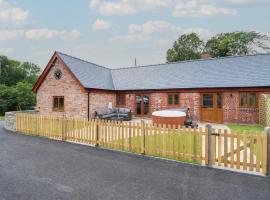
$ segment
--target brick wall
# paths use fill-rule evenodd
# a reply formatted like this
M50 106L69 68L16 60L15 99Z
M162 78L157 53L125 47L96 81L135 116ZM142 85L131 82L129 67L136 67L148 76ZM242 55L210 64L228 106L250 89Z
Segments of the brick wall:
M190 113L194 120L200 120L200 93L180 93L180 107L183 108L190 108Z
M134 110L136 110L135 103L135 94L126 94L126 100L125 98L126 106L125 104L126 108L127 108L131 109L133 114L137 111Z
M255 124L259 122L259 113L258 109L242 109L239 107L240 103L239 100L240 102L239 92L224 92L223 95L224 123L248 123Z
M152 93L150 96L150 112L158 111L159 110L163 110L168 108L167 96L169 96L165 93Z
M112 93L108 93L94 92L90 92L89 99L89 103L90 117L94 117L94 114L97 109L108 107L109 103L111 102L114 108L116 105L116 94Z
M88 105L87 103L88 97L86 92L81 91L80 85L76 81L67 70L67 69L61 62L57 62L54 68L52 68L41 85L37 92L37 108L41 114L60 115L66 114L66 116L85 117L83 118L87 117L87 111ZM65 100L65 112L52 112L53 104L52 106L53 100L53 96L64 96ZM62 77L60 80L56 80L54 76L55 69L60 69L62 72Z
M168 94L166 93L151 93L150 95L149 93L150 101L150 113L151 113L158 110L170 109L175 108L175 109L180 108L190 108L191 114L194 118L199 119L200 119L200 94L198 93L178 93L180 94L179 99L180 97L180 105L176 106L169 106L168 103L167 98ZM135 114L136 112L136 108L135 101L136 95L134 94L126 94L126 106L127 108L131 108L133 113Z

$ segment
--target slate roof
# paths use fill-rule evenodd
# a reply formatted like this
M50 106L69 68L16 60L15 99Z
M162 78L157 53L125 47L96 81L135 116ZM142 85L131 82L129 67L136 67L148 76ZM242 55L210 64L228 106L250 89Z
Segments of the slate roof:
M68 55L61 53L57 52L58 54L65 63L70 69L77 78L82 84L85 88L94 88L99 89L114 90L114 86L111 74L111 70L107 68L88 62Z
M172 63L125 68L113 69L106 68L95 64L72 57L62 53L58 53L66 64L82 84L86 88L90 88L112 90L128 90L173 89L184 89L207 88L241 87L261 87L270 86L270 54L263 54L251 55L199 60L187 61Z

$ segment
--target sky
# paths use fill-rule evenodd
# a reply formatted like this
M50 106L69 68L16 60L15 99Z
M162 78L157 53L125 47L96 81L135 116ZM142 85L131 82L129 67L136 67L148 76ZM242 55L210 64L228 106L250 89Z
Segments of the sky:
M177 38L182 34L193 32L198 33L202 39L206 40L217 33L236 31L256 31L270 35L270 0L264 0L45 0L0 0L0 54L14 59L33 62L44 68L55 51L58 51L111 68L134 66L135 57L138 65L162 63L166 62L166 52Z

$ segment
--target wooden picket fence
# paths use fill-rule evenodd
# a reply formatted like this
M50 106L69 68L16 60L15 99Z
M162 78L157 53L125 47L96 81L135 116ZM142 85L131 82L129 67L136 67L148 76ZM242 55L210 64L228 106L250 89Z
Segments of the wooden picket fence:
M267 133L230 132L205 128L195 129L180 127L162 125L154 125L142 123L96 120L92 120L61 117L57 116L47 116L32 114L26 114L18 113L16 116L16 131L30 135L44 137L52 139L72 142L96 146L104 148L141 154L192 163L249 171L267 174Z

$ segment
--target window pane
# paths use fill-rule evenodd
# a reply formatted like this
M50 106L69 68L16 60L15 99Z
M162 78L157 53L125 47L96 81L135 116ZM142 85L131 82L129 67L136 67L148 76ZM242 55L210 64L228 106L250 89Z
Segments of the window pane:
M213 108L213 94L204 94L203 97L203 107L206 108Z
M53 109L56 110L58 109L58 99L59 98L55 97L53 99Z
M168 96L168 104L171 105L173 104L173 96L174 95L170 94Z
M247 107L247 93L241 93L241 107Z
M147 115L149 110L149 97L148 96L144 96L144 114Z
M219 109L222 109L222 94L221 93L217 93L217 105Z
M65 98L61 97L59 99L59 110L63 111L64 109L64 99Z
M124 105L125 103L125 95L121 94L122 95L117 95L117 105Z
M256 94L254 93L250 93L249 95L250 107L255 107L256 105Z
M139 115L142 114L142 109L141 111L142 105L142 97L140 96L136 96L137 111L138 116Z
M174 96L174 104L179 104L179 96L180 95L176 94Z

